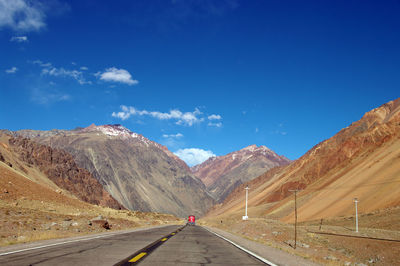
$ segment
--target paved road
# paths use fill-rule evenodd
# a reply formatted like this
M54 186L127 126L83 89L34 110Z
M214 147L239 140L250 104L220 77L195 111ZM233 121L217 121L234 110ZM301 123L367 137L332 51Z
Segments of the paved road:
M240 265L265 265L265 264L256 259L235 247L231 244L198 226L187 226L186 228L164 243L146 257L140 263L141 266L150 265L152 266L157 265Z
M108 265L113 265L156 240L165 235L181 227L182 226L165 226L167 227L148 229L150 230L141 231L84 241L69 243L46 248L37 249L19 253L4 256L0 256L0 265L46 265L50 266L59 265L71 265L75 266L82 265L91 265L95 266Z
M4 256L0 256L0 265L94 265L98 266L105 265L113 265L133 254L148 245L166 235L179 228L181 226L168 226L144 231L135 232L96 239L71 243L17 253ZM199 226L187 226L181 231L167 240L155 250L142 258L139 265L254 265L266 265L261 262L207 231Z

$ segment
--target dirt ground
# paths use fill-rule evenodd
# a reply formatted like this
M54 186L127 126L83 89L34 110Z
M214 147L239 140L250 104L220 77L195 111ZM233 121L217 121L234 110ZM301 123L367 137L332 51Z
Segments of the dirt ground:
M327 220L308 222L304 222L297 225L297 242L296 249L294 249L294 242L295 236L294 224L286 224L267 217L257 218L250 218L246 221L241 220L241 215L220 216L212 218L200 219L199 224L206 225L224 230L251 240L257 241L266 245L275 247L325 265L400 265L400 207L398 207L371 213L359 215L359 232L355 233L355 224L354 217L340 217ZM395 241L388 241L373 239L369 238L391 239Z
M179 223L179 219L167 215L126 211L100 210L102 209L85 211L81 213L76 213L64 214L51 209L40 211L42 210L24 207L24 203L20 203L21 207L8 204L1 200L0 205L0 246L30 242L40 240L66 237L111 231L128 229L147 226ZM103 220L107 220L111 229L103 229L102 225L90 221L99 217L100 215ZM32 201L28 204L32 207Z
M23 243L40 240L73 236L110 231L157 225L183 223L184 221L171 215L152 213L134 212L126 210L117 210L90 204L79 200L70 196L63 191L52 190L50 187L36 183L22 176L11 168L4 167L0 162L0 246L4 246L19 243ZM111 228L107 229L103 227L106 220ZM101 221L94 222L96 219Z

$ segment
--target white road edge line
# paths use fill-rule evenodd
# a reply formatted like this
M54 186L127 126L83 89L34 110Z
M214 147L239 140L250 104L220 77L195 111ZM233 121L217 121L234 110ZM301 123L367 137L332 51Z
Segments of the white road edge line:
M73 240L57 243L40 246L29 248L13 251L2 253L0 253L0 256L8 255L11 254L18 253L26 251L38 249L48 247L60 245L70 243L84 241L100 238L102 238L110 236L119 235L117 234L111 234L113 235L108 235L100 236L89 238Z
M58 243L51 244L40 246L23 249L19 250L2 253L0 253L0 256L3 256L32 250L49 247L54 246L71 243L76 242L84 241L101 238L108 237L109 237L122 234L130 233L132 232L116 232L118 233L104 235L100 236L93 237L80 239L66 241ZM152 228L143 228L143 230L145 230L150 229ZM138 231L142 231L142 230L138 230Z
M230 240L208 229L209 228L201 227L203 228L217 236L222 239L230 243L236 247L247 253L261 261L272 266L278 266L278 265L273 263L258 255L237 244Z

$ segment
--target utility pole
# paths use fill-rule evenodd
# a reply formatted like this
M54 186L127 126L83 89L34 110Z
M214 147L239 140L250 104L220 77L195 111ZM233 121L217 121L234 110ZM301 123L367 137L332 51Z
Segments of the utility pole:
M245 216L242 217L242 220L248 220L247 210L248 196L248 192L249 188L247 185L245 189L246 190L246 194L245 209Z
M297 192L301 191L297 189L295 190L289 190L290 192L294 192L295 198L295 238L294 249L296 249L297 239Z
M359 198L354 198L355 207L356 215L356 231L358 234L358 214L357 203L359 202L358 199Z

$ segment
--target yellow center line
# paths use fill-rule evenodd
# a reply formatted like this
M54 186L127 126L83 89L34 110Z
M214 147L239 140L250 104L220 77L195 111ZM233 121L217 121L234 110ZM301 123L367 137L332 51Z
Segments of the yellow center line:
M131 262L136 262L142 258L144 256L148 254L145 252L143 252L139 254L130 260L128 261Z
M175 233L171 233L171 235L175 235Z
M164 238L162 239L161 240L161 241L165 241L169 238Z

